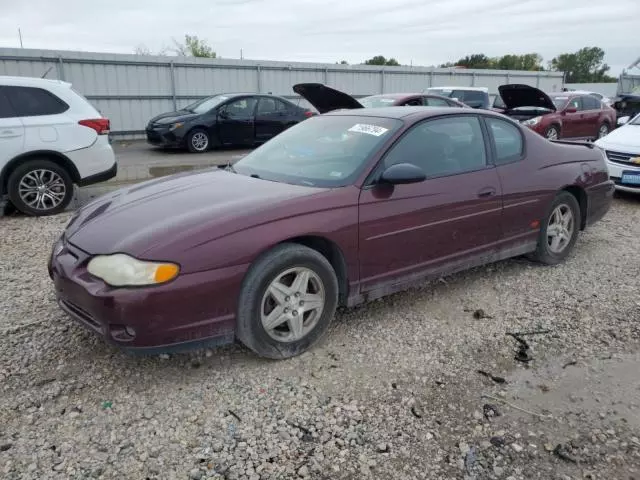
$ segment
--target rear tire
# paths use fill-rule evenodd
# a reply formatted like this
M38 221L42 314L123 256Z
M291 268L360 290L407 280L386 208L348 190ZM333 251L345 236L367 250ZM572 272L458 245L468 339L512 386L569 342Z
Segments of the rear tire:
M529 257L533 260L546 265L556 265L564 261L574 248L580 229L581 216L578 201L570 192L562 191L555 197L543 222L539 234L537 248Z
M555 125L551 125L546 129L545 133L545 137L549 140L556 140L560 139L560 131L559 127Z
M56 214L62 212L69 204L73 197L73 181L70 174L62 167L52 161L44 160L29 160L18 166L11 174L8 179L8 193L10 201L22 213L33 216L43 216Z
M186 139L186 145L190 153L201 153L205 152L210 148L211 142L209 134L203 129L196 128L188 133Z
M283 359L298 355L309 349L321 339L326 332L334 316L338 300L338 283L335 272L328 260L318 252L305 246L291 243L279 245L260 257L251 267L244 281L239 298L236 335L241 342L260 356L275 359Z

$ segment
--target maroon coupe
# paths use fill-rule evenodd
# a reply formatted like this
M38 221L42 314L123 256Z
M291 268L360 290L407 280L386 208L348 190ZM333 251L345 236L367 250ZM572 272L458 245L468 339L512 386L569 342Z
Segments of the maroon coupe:
M109 194L78 210L53 248L49 269L61 308L114 345L145 351L165 351L173 347L231 341L236 338L263 357L286 358L307 350L326 333L338 305L350 306L386 295L433 277L524 254L542 263L556 264L565 259L575 245L579 231L604 216L610 206L614 189L601 151L591 145L551 142L499 113L454 108L394 107L340 111L311 118L280 134L232 166L152 180Z

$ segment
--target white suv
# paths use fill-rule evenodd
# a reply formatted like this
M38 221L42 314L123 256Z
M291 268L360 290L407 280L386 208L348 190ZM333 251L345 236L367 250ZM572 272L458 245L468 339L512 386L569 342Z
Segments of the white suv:
M29 215L50 215L64 210L73 197L74 184L83 186L107 180L115 176L117 171L115 156L108 137L110 124L86 99L72 89L71 84L62 81L36 78L0 76L0 200L6 196L17 209Z

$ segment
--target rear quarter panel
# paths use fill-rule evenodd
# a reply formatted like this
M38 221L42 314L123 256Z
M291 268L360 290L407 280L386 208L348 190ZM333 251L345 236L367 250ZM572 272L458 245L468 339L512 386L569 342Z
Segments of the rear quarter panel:
M608 184L608 174L602 155L598 149L578 144L573 145L551 142L531 131L523 128L526 144L526 157L520 161L498 167L503 190L503 237L507 242L519 239L523 241L531 241L536 240L539 228L534 225L543 221L554 198L559 191L568 187L578 187L587 194L597 190L599 184Z

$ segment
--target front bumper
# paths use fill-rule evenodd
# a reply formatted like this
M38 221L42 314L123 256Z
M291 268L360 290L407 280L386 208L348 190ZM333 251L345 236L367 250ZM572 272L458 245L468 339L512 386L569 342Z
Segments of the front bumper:
M184 141L183 137L178 130L171 130L167 127L155 127L147 126L145 131L148 144L167 147L179 147L183 145Z
M87 273L86 266L91 256L62 238L54 245L49 264L49 273L55 286L55 293L60 307L74 319L109 343L127 349L149 353L161 352L198 346L229 343L234 340L236 303L240 284L245 271L244 267L231 267L211 271L180 275L177 279L164 285L138 288L113 288Z
M622 182L622 176L623 172L630 172L640 174L640 165L628 164L620 162L615 162L608 159L607 162L610 178L614 181L616 189L620 191L624 191L632 193L640 193L640 185L635 185Z

